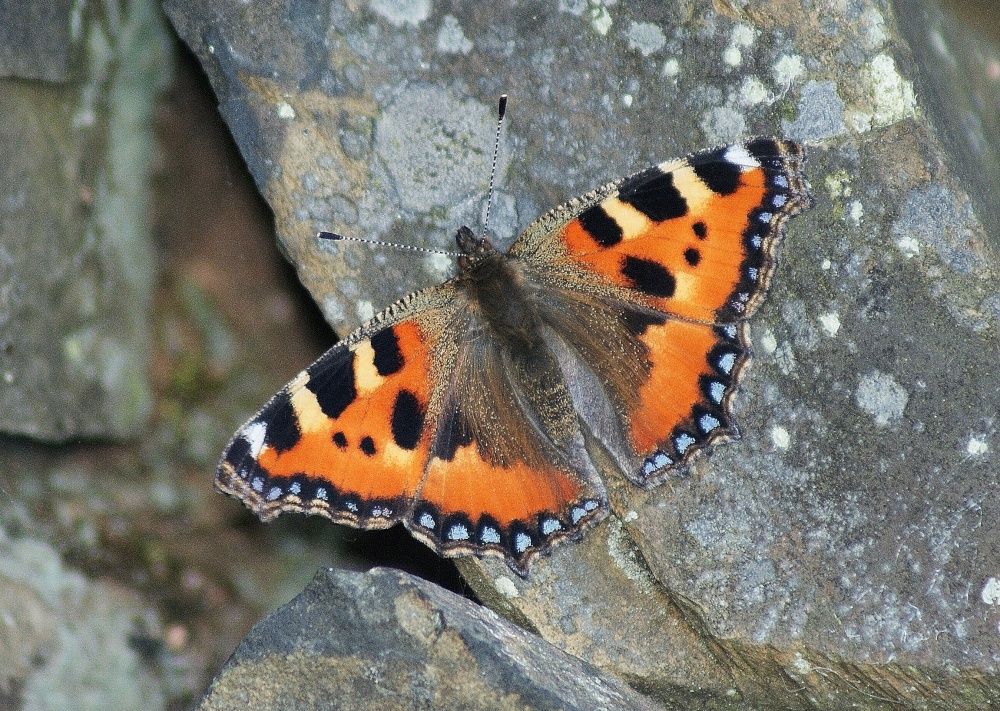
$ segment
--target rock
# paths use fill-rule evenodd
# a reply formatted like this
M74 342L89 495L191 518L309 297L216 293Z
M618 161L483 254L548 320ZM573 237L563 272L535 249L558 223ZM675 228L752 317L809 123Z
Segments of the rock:
M470 6L274 2L203 5L167 0L167 14L206 67L224 114L262 192L274 209L279 241L331 323L343 333L406 292L447 276L447 261L315 241L316 230L449 249L459 224L481 225L495 97L511 93L491 228L509 239L546 208L650 163L746 135L778 133L807 141L807 169L818 205L791 222L769 297L750 325L757 356L735 404L743 439L717 447L690 467L690 476L645 493L623 481L609 482L616 515L573 545L563 545L521 581L496 561L463 560L461 567L478 598L553 643L665 703L741 708L845 708L877 704L980 709L1000 696L997 615L997 464L995 360L998 341L996 163L986 159L998 143L996 125L978 107L997 102L987 52L972 49L943 18L898 2L906 36L887 6L862 0L825 17L793 2L756 5L752 14L705 0L685 4L568 2L484 13ZM979 99L941 101L954 77L978 76ZM937 78L942 90L915 83L916 76Z
M331 570L320 571L300 595L256 625L227 662L197 707L199 711L252 708L260 710L397 708L402 709L657 709L624 683L542 641L481 606L408 574L379 568L365 574Z
M137 636L151 632L143 626L156 623L155 613L139 604L135 596L114 585L89 581L79 573L63 566L56 551L44 542L27 538L7 540L0 529L0 655L0 696L5 708L43 709L109 709L154 711L165 707L164 685L133 647Z
M152 3L134 2L113 11L89 3L72 11L68 1L52 4L36 3L38 12L19 6L10 23L1 22L3 39L18 39L0 53L0 71L15 78L0 79L0 152L5 156L0 184L0 431L54 441L83 437L113 438L134 435L144 425L152 406L146 374L149 351L148 321L155 262L151 248L147 181L155 152L151 121L153 103L169 76L169 47L162 20ZM61 84L24 80L37 77Z

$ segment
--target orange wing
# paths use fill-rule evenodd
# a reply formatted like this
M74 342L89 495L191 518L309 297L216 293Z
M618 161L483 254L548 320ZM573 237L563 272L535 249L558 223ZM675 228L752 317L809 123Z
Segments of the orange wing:
M527 422L532 416L513 395L519 384L508 382L501 388L483 388L483 376L492 369L482 358L468 358L459 383L455 384L455 360L469 340L460 299L454 299L452 283L411 296L348 337L299 374L238 431L222 455L215 483L219 490L240 499L265 522L285 512L316 514L359 528L385 528L401 520L411 532L443 556L491 553L503 557L513 570L524 576L532 559L558 541L598 521L607 513L606 496L598 475L579 452L583 437L576 428L562 445L568 454L548 441L534 443L549 454L528 462L519 454L511 456L510 432L535 432ZM478 385L482 393L475 407L447 392L472 393ZM463 428L467 422L485 422L478 441ZM444 297L429 305L431 291ZM408 308L423 312L401 319Z
M640 464L624 467L628 476L639 483L654 484L690 460L692 455L721 437L734 434L730 402L749 351L744 321L762 301L775 265L775 251L785 221L812 202L802 170L802 146L774 138L761 138L666 162L606 186L556 209L531 225L514 244L509 253L533 266L536 274L556 290L576 290L610 300L639 343L647 367L633 383L637 396L614 396L625 389L613 379L626 365L612 362L621 355L595 352L572 329L563 333L597 372L604 374L604 385L624 416L621 425Z
M235 434L222 456L216 479L217 489L239 498L265 522L287 511L323 515L335 521L362 528L386 528L405 516L412 506L429 456L430 435L425 418L431 389L427 374L431 341L416 321L401 321L363 337L351 337L336 345L308 368L300 373Z

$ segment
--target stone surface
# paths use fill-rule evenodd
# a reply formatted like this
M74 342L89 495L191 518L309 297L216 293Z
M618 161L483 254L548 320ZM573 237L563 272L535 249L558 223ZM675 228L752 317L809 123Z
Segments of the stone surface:
M658 708L622 682L538 639L487 609L418 578L383 568L364 574L330 570L321 571L299 596L258 624L231 657L197 707L201 711L245 708L248 699L254 709L360 709L383 708L416 709L653 709Z
M146 421L152 405L146 373L149 351L148 321L154 272L149 230L148 177L154 155L151 115L155 99L169 77L169 47L162 19L153 3L135 0L120 5L82 4L71 12L69 3L53 3L44 14L51 23L69 29L69 34L57 32L47 39L67 41L52 56L55 65L18 69L18 76L66 79L59 85L16 78L0 79L0 150L4 157L0 171L0 431L56 441L74 437L119 437L135 434ZM15 10L9 2L5 12L14 17L3 32L35 38L45 35L46 23L29 29L37 3ZM72 58L70 70L59 69L59 56ZM24 47L17 55L29 62L31 52Z
M449 249L456 226L481 222L496 95L512 94L490 229L509 240L545 208L648 163L749 134L776 133L806 140L816 208L791 222L770 297L750 324L757 356L735 405L743 437L699 459L687 478L645 493L624 482L610 482L616 516L574 545L562 546L523 582L494 561L464 561L461 567L479 597L557 646L624 678L662 702L704 702L750 708L839 708L886 705L980 708L1000 698L996 588L1000 558L994 522L998 519L995 356L998 349L997 210L990 185L995 168L975 140L997 143L995 123L974 120L988 103L990 50L957 55L939 50L955 32L940 15L913 13L900 35L896 15L918 7L914 2L711 3L569 2L482 11L420 3L215 3L210 7L169 0L166 8L179 32L200 57L257 184L274 210L279 241L331 323L343 332L402 294L448 275L448 261L315 242L316 229ZM946 92L915 80L963 73L929 70L960 59L980 83L962 124L940 99Z
M0 76L60 82L66 80L71 49L70 37L71 27L71 4L69 0L30 0L24 1L6 0L0 3Z
M154 711L165 707L162 682L136 650L136 638L157 630L156 614L141 605L134 596L118 586L88 580L78 572L64 567L57 552L44 542L27 538L8 540L0 528L0 654L0 707L26 710L68 709L89 710L110 709Z

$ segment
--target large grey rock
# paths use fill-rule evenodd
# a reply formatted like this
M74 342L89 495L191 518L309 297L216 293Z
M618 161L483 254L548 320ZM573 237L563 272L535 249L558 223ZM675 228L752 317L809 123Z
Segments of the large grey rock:
M119 437L133 435L145 424L152 405L146 374L149 352L148 322L155 263L150 243L148 178L155 151L151 119L155 99L170 75L169 46L161 15L152 3L135 0L124 4L6 3L0 16L0 39L11 40L0 53L0 72L13 78L0 79L0 308L0 431L56 441L76 437ZM35 77L63 83L27 81Z
M744 439L718 447L691 467L690 477L645 493L624 482L609 482L616 514L576 545L564 545L521 581L494 560L460 564L478 597L550 642L634 684L661 701L747 708L840 708L885 705L979 708L1000 698L998 608L1000 602L996 438L998 325L997 216L991 170L962 158L989 155L976 140L996 143L995 124L975 120L974 101L963 124L914 80L921 74L964 56L946 51L955 32L940 15L915 13L907 19L908 40L898 33L894 5L873 0L819 7L817 3L567 2L507 7L424 3L201 3L167 0L167 13L206 67L230 127L275 215L280 242L332 324L343 332L404 293L447 276L449 262L315 242L316 229L448 249L458 224L478 224L483 210L494 101L502 91L512 95L491 228L509 238L547 207L654 161L749 134L779 133L806 141L816 208L791 222L769 299L750 324L757 358L735 403Z
M430 583L396 571L377 569L365 574L329 570L321 571L299 596L255 626L224 666L197 708L201 711L254 708L260 711L304 709L563 709L654 709L658 707L619 680L542 641L486 609Z

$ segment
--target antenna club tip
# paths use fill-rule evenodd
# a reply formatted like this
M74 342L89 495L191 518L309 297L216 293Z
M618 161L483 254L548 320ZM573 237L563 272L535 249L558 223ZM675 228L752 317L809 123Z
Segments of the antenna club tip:
M508 98L508 94L502 94L499 98L499 114L501 118L505 115L506 108Z
M338 234L324 231L319 231L316 236L320 239L326 239L334 241L340 241L344 239L344 237Z

